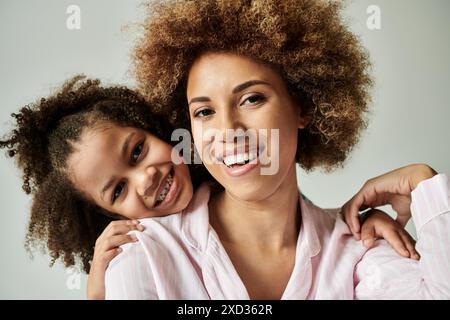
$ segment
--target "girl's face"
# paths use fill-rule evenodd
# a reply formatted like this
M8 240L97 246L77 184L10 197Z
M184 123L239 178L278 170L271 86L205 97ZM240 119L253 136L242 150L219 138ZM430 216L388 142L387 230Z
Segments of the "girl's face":
M75 186L94 201L99 206L112 213L117 214L124 218L135 219L166 215L178 212L187 206L192 197L192 186L188 169L185 164L175 165L171 160L172 148L169 144L143 130L132 127L123 127L107 122L86 130L82 135L80 142L74 144L75 150L68 160L69 173Z
M187 94L192 130L196 147L207 169L228 192L240 199L247 200L259 200L266 199L278 188L288 175L293 173L295 180L295 156L297 147L298 129L306 127L308 120L300 116L300 107L291 97L282 78L272 69L246 57L225 53L208 53L203 55L193 64L188 77ZM229 129L242 129L242 132L250 132L249 136L257 132L257 139L247 139L242 146ZM278 161L274 171L268 174L262 174L262 167L273 165L273 161ZM261 161L261 151L265 152L271 163ZM222 134L212 136L211 131ZM236 157L229 157L230 153L234 153ZM238 137L239 131L234 131ZM233 164L239 162L244 164Z

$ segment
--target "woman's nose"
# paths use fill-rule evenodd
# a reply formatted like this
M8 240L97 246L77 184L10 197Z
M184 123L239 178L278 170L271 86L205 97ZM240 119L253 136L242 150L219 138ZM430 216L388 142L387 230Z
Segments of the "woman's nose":
M238 133L244 130L244 126L242 122L238 113L234 108L227 106L220 109L222 109L220 116L217 119L218 123L216 123L216 127L218 136L218 140L221 142L230 143L234 142Z
M153 190L157 188L158 184L158 170L152 166L147 167L138 169L135 174L136 184L136 189L138 194L143 197L147 197L152 194Z

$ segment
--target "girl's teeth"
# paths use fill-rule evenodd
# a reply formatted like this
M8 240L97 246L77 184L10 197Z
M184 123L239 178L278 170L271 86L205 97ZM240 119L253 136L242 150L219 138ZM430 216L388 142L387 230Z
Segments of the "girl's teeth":
M173 181L173 178L171 174L170 173L167 179L164 187L162 191L157 200L158 202L162 202L165 198L167 196L168 192L169 191Z

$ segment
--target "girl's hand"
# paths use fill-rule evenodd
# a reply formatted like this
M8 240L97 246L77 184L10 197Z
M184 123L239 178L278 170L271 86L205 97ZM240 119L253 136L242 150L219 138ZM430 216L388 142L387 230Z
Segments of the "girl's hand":
M361 238L365 247L370 248L373 246L377 238L384 238L394 249L397 253L404 257L419 260L420 256L415 249L415 241L403 227L398 222L394 220L386 213L380 210L373 209L365 213L365 218L362 225L361 232Z
M403 228L411 217L410 207L411 203L411 193L421 181L432 178L437 173L430 167L424 164L413 164L387 173L371 179L366 182L356 195L351 198L342 208L341 211L354 236L357 240L361 240L361 235L359 215L359 211L389 204L396 211L397 215L396 220Z
M105 272L110 261L122 251L119 247L124 244L137 241L136 237L132 235L127 235L127 233L134 230L143 231L145 228L136 220L118 220L110 223L101 234L96 241L92 263L88 277L87 290L87 298L91 300L99 299L100 300L105 298Z

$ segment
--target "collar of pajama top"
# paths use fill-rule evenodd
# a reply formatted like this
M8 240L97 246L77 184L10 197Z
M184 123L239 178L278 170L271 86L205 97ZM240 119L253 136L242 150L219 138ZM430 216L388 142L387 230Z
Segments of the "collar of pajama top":
M362 245L354 240L346 224L342 220L336 219L338 210L324 210L317 207L306 198L299 197L301 217L301 226L297 242L295 264L291 275L281 299L306 299L319 296L323 298L353 298L353 268L347 268L349 262L353 265L357 263L366 250ZM203 281L208 293L212 299L249 299L248 293L214 229L209 225L208 210L209 190L206 185L205 185L189 208L182 214L181 225L181 233L191 247L201 252ZM320 272L323 276L321 281L315 281ZM327 261L322 260L325 254ZM339 279L335 278L339 272ZM316 294L319 287L320 293ZM346 255L350 260L345 259ZM335 290L331 290L335 286Z
M450 285L443 291L441 285L434 293L424 286L424 280L438 276L438 280L432 279L434 283L444 282L444 289L450 281L450 249L448 232L450 225L448 215L450 199L449 182L444 174L413 192L413 220L422 224L418 228L419 239L422 231L425 237L437 236L444 241L443 247L420 250L422 266L416 261L400 257L385 241L378 241L375 248L367 251L361 243L353 238L347 226L338 215L336 210L323 210L308 200L299 197L301 212L301 228L298 236L294 268L281 299L352 299L357 298L424 297L442 293L450 295ZM210 193L210 186L204 183L196 192L188 208L181 213L159 218L142 219L141 223L147 228L143 233L136 233L139 242L123 245L123 251L109 265L106 275L106 298L121 299L250 299L244 285L213 228L209 225L208 204ZM430 256L444 256L439 263L429 264ZM416 211L423 211L419 216ZM440 195L435 190L441 190Z

